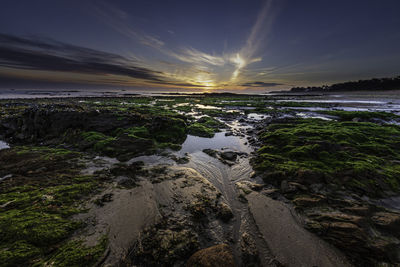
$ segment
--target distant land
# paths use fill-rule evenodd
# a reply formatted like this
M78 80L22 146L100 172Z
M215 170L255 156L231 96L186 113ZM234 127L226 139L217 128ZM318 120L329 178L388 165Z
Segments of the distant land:
M330 85L317 86L309 87L294 87L289 91L294 93L311 92L330 92L353 91L373 91L396 90L400 90L400 76L392 78L375 78L367 80L351 81L350 82L338 83Z

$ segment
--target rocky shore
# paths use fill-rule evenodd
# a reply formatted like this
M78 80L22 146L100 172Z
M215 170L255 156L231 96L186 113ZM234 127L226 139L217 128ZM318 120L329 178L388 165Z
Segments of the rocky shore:
M277 102L269 97L237 96L93 98L14 100L0 102L0 139L8 143L0 152L0 261L6 266L397 266L400 262L400 209L395 209L400 189L400 127L391 122L399 120L395 113L325 111L315 115L312 110L305 117L289 109L297 103ZM272 103L268 109L265 103Z

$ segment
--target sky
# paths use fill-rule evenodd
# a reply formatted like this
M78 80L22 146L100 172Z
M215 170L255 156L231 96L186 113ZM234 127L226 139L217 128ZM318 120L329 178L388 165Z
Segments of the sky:
M155 91L257 91L261 92L286 89L296 86L321 85L352 80L400 76L400 0L302 0L203 0L199 1L157 0L116 0L112 1L100 0L1 0L0 5L0 90L19 88L30 89L78 89L85 90L115 88Z

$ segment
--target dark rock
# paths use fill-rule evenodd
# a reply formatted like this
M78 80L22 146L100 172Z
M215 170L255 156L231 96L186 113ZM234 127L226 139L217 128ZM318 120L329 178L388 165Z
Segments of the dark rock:
M221 152L220 154L221 158L226 159L224 160L235 161L237 158L237 153L232 151L227 151L225 152Z
M96 199L94 203L99 206L105 206L103 205L107 202L111 202L112 200L112 198L113 194L111 193L106 193L108 194L104 194L101 198Z
M400 214L391 212L375 212L371 218L372 222L378 227L382 229L393 233L397 236L400 237Z
M118 176L116 179L117 184L124 187L132 187L136 186L136 183L134 179L124 176Z
M181 158L177 158L176 162L179 164L185 164L189 162L189 158L187 157L179 157Z
M217 151L212 149L203 149L203 152L207 154L212 157L216 157L217 155Z
M217 215L222 221L227 222L232 218L233 218L233 214L231 209L228 205L224 203L220 203L218 208L219 210Z
M242 253L242 259L245 267L246 266L258 266L259 264L259 259L257 247L255 242L253 238L246 232L242 234L240 241L240 246Z
M141 238L136 245L136 249L132 251L132 259L135 266L184 266L183 261L188 258L198 249L198 245L197 236L192 231L185 229L181 229L182 227L178 225L168 227L171 229L165 229L167 226L156 225L150 229L146 230L141 234Z
M226 243L218 245L203 249L198 251L190 257L186 265L188 267L234 267L235 265L234 258L230 248Z
M297 187L291 184L289 184L287 180L283 180L281 183L281 189L282 193L292 193L296 191L297 191Z

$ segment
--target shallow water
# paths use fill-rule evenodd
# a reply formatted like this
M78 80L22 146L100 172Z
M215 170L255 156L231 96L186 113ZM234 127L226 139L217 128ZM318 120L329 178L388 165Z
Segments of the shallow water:
M247 205L238 200L238 190L236 187L236 183L243 180L251 180L250 176L253 170L249 162L249 156L239 156L235 165L231 166L223 163L218 159L210 156L202 151L204 149L225 150L249 153L254 150L247 144L245 136L225 136L225 132L215 133L214 138L205 138L188 135L187 138L178 154L183 155L185 154L189 156L190 161L182 166L192 168L198 172L210 182L220 191L232 210L235 219L230 223L224 225L223 236L229 236L233 240L234 248L233 253L236 259L240 258L239 240L244 228L256 238L258 232L252 222ZM236 130L251 127L242 125L236 119L230 123L232 130ZM262 250L260 253L260 257L269 252Z
M213 105L208 105L196 104L195 107L202 109L215 109L220 110L222 109L221 107L211 106Z
M271 116L269 115L254 113L250 113L246 116L250 119L259 121L257 120L263 120L267 118L271 118Z
M211 149L220 149L229 148L230 150L234 150L246 152L250 152L250 149L246 144L246 139L235 136L225 136L225 132L220 132L215 134L214 138L207 138L188 135L184 143L182 145L182 149L178 152L181 154L198 152L208 148Z
M86 164L86 168L82 171L83 174L87 174L91 175L98 171L100 171L111 167L115 164L119 163L118 159L102 156L98 156L93 159L89 159L85 161L85 158L84 160Z
M398 197L393 197L379 200L378 203L380 205L387 208L392 209L399 210L400 212L400 196L396 196Z
M0 150L9 148L10 146L5 142L0 140Z
M332 120L331 116L325 115L327 116L319 114L310 112L308 113L303 112L299 112L295 114L297 115L296 116L303 118L309 118L320 119L329 121Z

